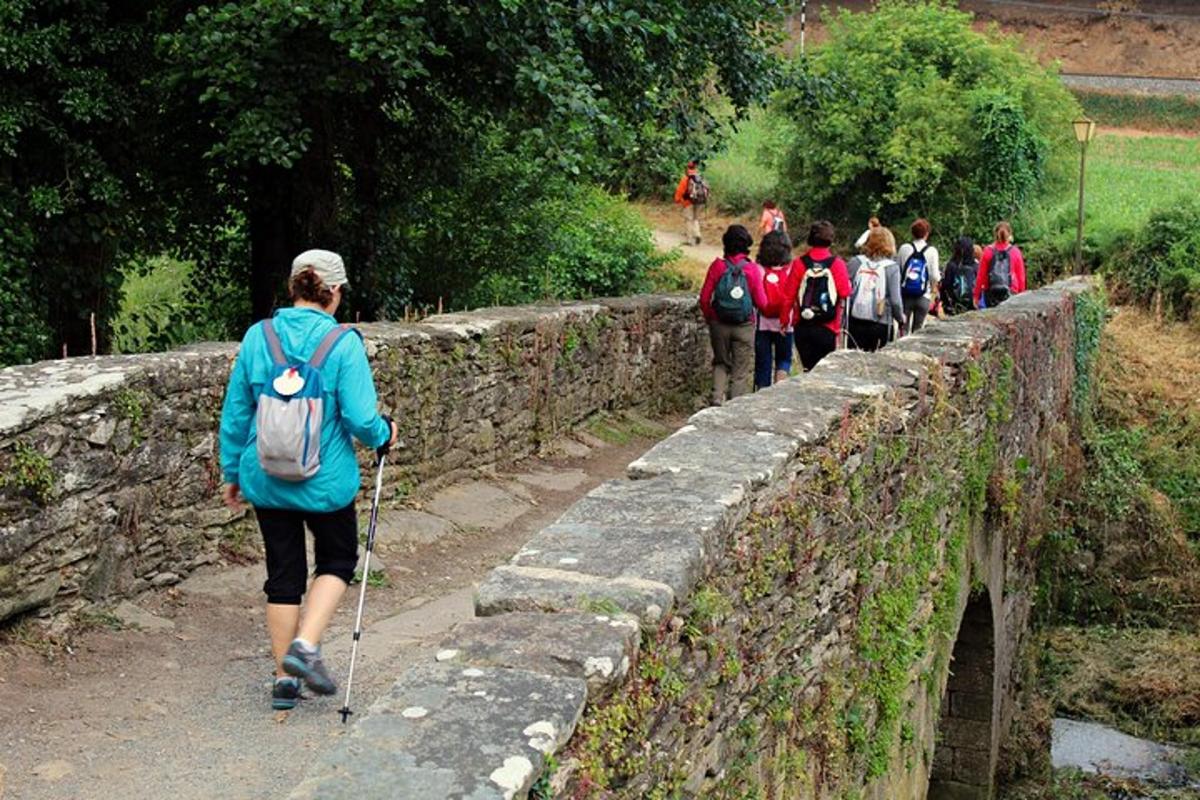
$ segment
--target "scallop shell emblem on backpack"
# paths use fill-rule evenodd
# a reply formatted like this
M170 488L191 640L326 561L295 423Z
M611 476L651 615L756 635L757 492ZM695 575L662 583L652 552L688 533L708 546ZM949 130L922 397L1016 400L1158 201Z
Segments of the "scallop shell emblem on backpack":
M275 392L284 397L289 397L295 395L304 388L305 382L298 372L295 368L290 368L273 380L272 385Z

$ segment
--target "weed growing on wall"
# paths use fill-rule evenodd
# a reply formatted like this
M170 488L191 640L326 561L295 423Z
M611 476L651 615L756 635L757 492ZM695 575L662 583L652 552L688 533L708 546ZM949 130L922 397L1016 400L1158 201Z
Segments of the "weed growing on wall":
M55 481L53 470L48 459L31 445L25 442L17 442L3 474L0 474L0 487L11 488L25 495L40 505L45 505L53 498Z
M924 714L936 714L971 567L967 544L986 522L994 535L1021 538L1034 522L995 504L996 485L1010 484L1009 503L1023 501L1026 483L1045 466L1033 456L1000 456L1000 432L1013 421L1016 366L1008 352L997 351L969 360L952 389L937 368L908 395L890 396L847 416L838 432L797 460L803 469L785 494L752 513L731 537L719 569L697 586L676 620L643 637L639 668L627 687L586 714L568 753L580 763L572 784L575 797L669 798L695 792L719 800L824 796L851 797L873 782L902 780L928 757ZM709 741L722 736L719 776L701 780ZM963 424L967 414L987 422L981 428Z

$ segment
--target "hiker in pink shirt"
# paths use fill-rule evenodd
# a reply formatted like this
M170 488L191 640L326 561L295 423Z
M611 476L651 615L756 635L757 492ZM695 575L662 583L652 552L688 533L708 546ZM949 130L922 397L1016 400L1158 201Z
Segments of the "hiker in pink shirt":
M709 326L713 355L713 405L722 405L727 398L749 393L754 365L755 323L759 310L767 306L761 268L748 257L754 239L743 225L731 225L723 235L724 257L714 260L708 270L699 298L700 307Z
M973 294L975 306L980 307L981 296L985 300L987 308L993 308L1006 300L1013 295L1024 292L1026 288L1026 276L1023 256L1020 250L1012 241L1012 230L1008 221L1000 221L995 228L995 243L984 248L980 261Z
M796 349L804 370L809 371L826 355L836 349L838 335L841 329L841 306L852 290L845 261L831 252L836 230L831 222L822 220L811 225L807 241L810 248L804 256L795 260L781 295L791 308L768 308L767 313L784 321L790 309Z

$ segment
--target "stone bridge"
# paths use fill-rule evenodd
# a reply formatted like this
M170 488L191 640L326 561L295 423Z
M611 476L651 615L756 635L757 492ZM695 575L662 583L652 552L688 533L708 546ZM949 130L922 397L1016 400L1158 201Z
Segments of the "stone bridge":
M1016 663L1032 604L1037 542L1046 529L1092 355L1086 329L1100 319L1090 284L1074 279L1019 296L1001 307L938 324L877 354L835 352L812 372L722 407L706 409L629 466L627 478L594 489L480 582L475 619L456 630L428 662L410 669L314 764L292 798L473 798L556 797L987 798L1014 702ZM226 345L88 364L86 389L50 364L0 371L0 421L5 513L0 533L0 617L47 603L60 610L174 581L247 522L230 518L213 503L212 415L233 349ZM519 454L599 409L643 402L689 404L704 393L706 338L689 299L632 298L561 307L472 312L411 326L370 326L368 333L384 405L398 409L413 447L390 479L412 479Z

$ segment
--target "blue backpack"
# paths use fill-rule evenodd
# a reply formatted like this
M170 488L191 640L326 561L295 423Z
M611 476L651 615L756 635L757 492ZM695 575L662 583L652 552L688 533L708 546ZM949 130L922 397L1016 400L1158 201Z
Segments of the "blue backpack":
M930 245L918 250L913 245L913 252L906 261L904 267L904 275L901 287L901 294L906 297L914 298L924 296L928 290L929 282L928 265L924 254Z
M719 321L729 324L743 324L751 319L753 307L747 279L742 264L727 258L725 260L726 268L715 287L712 304Z
M323 418L323 390L320 370L333 348L346 334L358 331L347 325L337 326L325 336L307 362L288 359L271 319L263 322L263 331L273 363L270 379L263 386L257 400L256 419L256 448L260 465L267 474L283 480L300 481L312 477L320 469L320 437Z

